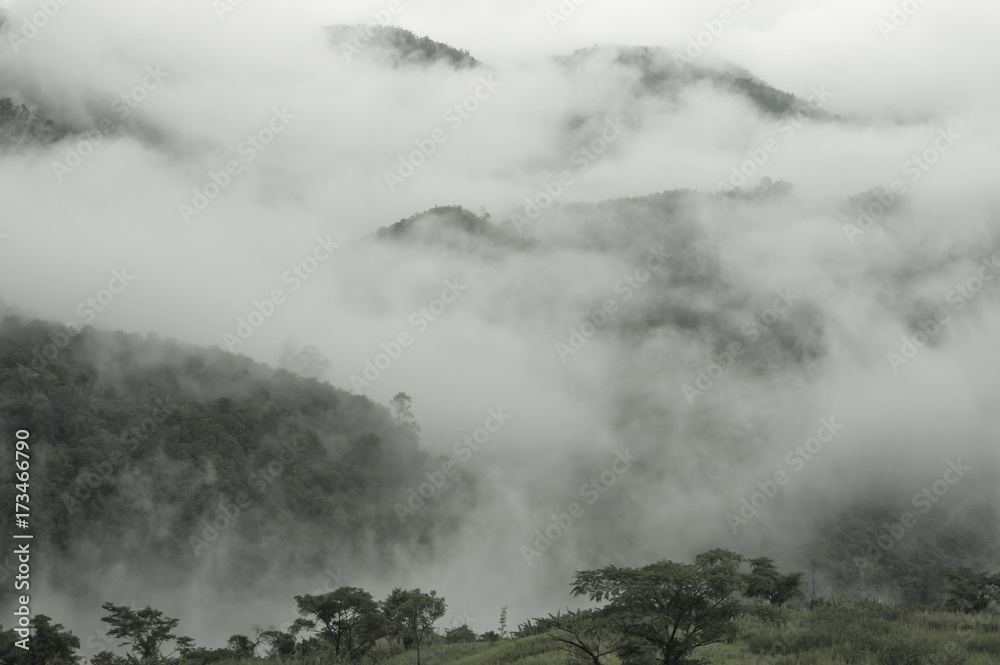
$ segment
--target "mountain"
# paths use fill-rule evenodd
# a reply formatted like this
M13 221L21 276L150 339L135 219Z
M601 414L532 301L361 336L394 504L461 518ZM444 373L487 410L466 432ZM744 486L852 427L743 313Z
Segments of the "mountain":
M427 211L413 215L387 227L380 227L374 236L380 241L424 242L438 244L458 249L471 249L484 247L525 249L534 245L535 241L520 236L508 229L489 222L490 216L484 211L479 216L459 206L438 206Z
M411 65L423 66L442 63L458 69L476 67L482 64L469 53L425 37L419 37L410 31L392 26L376 27L370 29L363 25L334 25L327 27L332 41L350 61L358 53L374 53L386 58L395 67Z
M801 113L810 118L833 119L832 115L796 96L772 87L743 68L729 63L715 63L715 66L685 57L671 49L652 47L595 46L574 51L571 55L556 57L555 61L571 76L576 75L596 86L625 74L635 81L630 92L636 98L676 98L683 89L699 83L706 83L748 99L763 112L778 117Z
M23 104L19 105L9 98L0 98L0 148L14 148L48 144L61 139L69 133L67 129L60 126Z
M404 546L419 557L433 531L447 531L455 525L453 501L475 505L471 478L461 471L453 488L403 522L394 507L432 464L411 423L394 419L387 408L362 397L216 349L203 349L156 337L84 328L77 332L59 325L9 316L0 321L0 419L5 425L1 448L13 459L13 432L30 430L32 523L37 543L61 563L51 568L56 588L78 595L89 593L104 571L113 570L141 579L152 570L161 571L164 585L178 583L198 567L212 563L228 571L214 580L223 586L279 569L305 574L361 555L376 569L391 562L394 548ZM0 499L13 506L16 480L11 472L0 481ZM10 574L15 564L5 555L0 561L0 578ZM13 530L11 514L0 517L0 529Z

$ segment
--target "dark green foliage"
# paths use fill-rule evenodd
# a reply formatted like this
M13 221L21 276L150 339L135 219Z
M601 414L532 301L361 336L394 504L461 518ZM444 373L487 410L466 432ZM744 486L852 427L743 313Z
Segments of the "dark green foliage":
M803 573L792 573L784 576L778 572L772 559L765 557L759 557L749 561L751 569L749 574L745 575L747 586L745 595L751 598L766 599L771 605L780 606L792 599L802 595L801 586Z
M161 647L165 642L178 640L179 646L186 646L190 644L189 638L181 642L174 631L180 620L163 616L163 613L148 606L141 610L134 610L126 606L119 606L107 601L101 606L108 614L100 619L109 625L108 636L122 640L122 646L128 646L137 657L147 659L159 656Z
M262 641L268 646L268 656L287 656L295 652L295 635L289 632L284 632L276 630L269 630L262 633Z
M379 610L379 606L368 592L355 587L343 587L321 595L304 595L295 597L299 612L305 619L307 628L318 631L318 635L333 649L334 654L352 660L357 660L368 652L379 638L383 637L388 631L389 623Z
M31 631L26 650L16 646L15 642L21 639L13 630L4 631L0 630L0 663L7 665L76 665L81 660L75 653L80 647L80 640L58 623L53 624L51 618L42 614L31 617L30 624Z
M402 619L398 612L399 608L409 599L409 592L398 587L393 589L387 597L379 603L380 609L389 625L389 634L397 637L402 640L403 647L409 650L413 645L412 638L406 634Z
M435 590L425 594L418 589L402 592L397 598L398 602L395 606L390 617L391 624L400 631L399 635L410 642L417 649L417 665L421 663L421 646L432 633L434 623L445 615L446 607L444 599L437 597Z
M514 632L513 637L518 638L528 637L534 635L543 634L547 633L549 629L542 621L530 619L518 625L518 630Z
M594 610L579 610L554 614L537 620L537 625L545 629L551 638L557 642L563 650L569 653L574 659L588 662L592 665L601 665L602 658L620 651L623 645L608 619Z
M716 549L697 556L693 565L662 561L639 568L620 568L612 566L597 570L577 572L574 578L573 594L605 605L594 612L592 625L617 637L616 652L626 665L656 663L671 665L691 662L692 652L699 647L721 641L735 632L734 619L744 613L744 608L734 595L745 590L746 584L739 569L742 556L723 549Z
M110 651L103 650L93 656L90 661L90 665L129 665L129 660Z
M395 424L388 409L369 400L217 349L206 350L156 338L84 329L77 334L59 325L8 317L0 321L0 449L4 459L12 459L13 432L22 427L31 431L32 493L37 538L46 541L48 555L72 561L81 550L93 550L103 565L133 567L137 575L156 567L180 577L193 561L217 554L218 540L242 547L229 568L237 580L289 562L322 570L331 556L350 556L359 542L374 543L388 561L395 542L420 549L419 537L430 526L449 528L448 501L437 500L401 525L392 506L428 463L412 428ZM12 473L0 476L0 500L13 505L15 477ZM9 554L0 554L0 582L6 583L11 565ZM0 513L0 532L11 533L12 511ZM228 526L222 510L231 510L242 496L238 518ZM286 543L278 552L257 545L264 540ZM61 580L57 574L56 583L85 584L78 577ZM59 352L52 360L41 356L43 350ZM212 521L226 528L213 532ZM455 488L465 487L465 474Z
M945 574L950 586L950 596L945 604L947 608L961 612L982 613L1000 606L1000 573L977 572L967 567L960 567L956 570L950 571Z
M237 634L230 637L227 643L229 649L235 658L242 659L248 659L252 658L256 655L256 651L261 639L260 634L255 642L246 636L241 634Z
M466 624L447 630L445 634L445 641L450 644L457 643L469 643L478 641L478 635Z

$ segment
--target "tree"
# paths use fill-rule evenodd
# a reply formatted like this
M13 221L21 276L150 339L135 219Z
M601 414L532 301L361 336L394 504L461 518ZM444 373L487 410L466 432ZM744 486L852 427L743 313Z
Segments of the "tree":
M474 631L465 623L460 626L452 628L446 631L445 636L445 641L449 644L475 642L479 639Z
M180 620L165 617L162 612L148 607L137 611L125 606L117 606L110 602L106 602L101 607L108 612L108 616L102 617L101 621L109 624L112 628L106 633L111 637L122 639L121 646L130 646L140 659L146 659L161 655L160 648L163 643L172 640L177 640L178 636L172 633Z
M391 635L399 638L402 640L404 648L408 649L412 647L412 641L405 633L405 628L397 612L398 608L409 599L410 592L397 587L396 586L384 600L379 603L380 608L389 626L389 631Z
M115 655L114 653L108 650L102 650L93 656L90 661L90 665L129 665L129 660L120 656Z
M255 625L252 627L254 639L241 634L234 635L230 637L227 643L229 648L238 659L248 660L256 657L256 653L261 643L265 641L265 635L267 631L259 625Z
M750 573L744 576L747 584L746 597L766 599L771 605L780 606L794 597L803 595L801 588L803 573L793 573L786 575L781 575L777 570L772 559L765 557L759 557L749 561L751 569Z
M31 634L28 651L14 645L18 638L12 630L0 634L0 662L11 665L76 665L80 659L75 653L80 647L80 640L70 632L65 630L63 625L51 623L52 619L46 615L38 614L30 620Z
M572 594L607 604L594 612L595 625L618 636L618 646L616 650L624 665L636 665L655 661L663 665L678 665L691 662L692 652L698 647L720 641L736 631L732 620L744 612L744 607L735 596L746 589L746 582L738 569L743 557L726 549L717 549L696 556L694 564L677 563L665 560L639 568L621 568L610 566L597 570L576 572Z
M967 567L960 567L956 570L946 572L945 576L951 585L950 596L944 605L949 609L966 612L981 613L990 610L993 606L1000 605L1000 573L976 572Z
M396 423L400 425L406 425L412 428L414 432L420 433L420 428L412 412L412 398L403 392L398 392L389 403Z
M319 628L320 634L333 648L336 655L342 655L352 660L360 658L372 647L377 639L385 634L386 628L385 622L379 611L379 607L370 594L362 589L344 586L328 593L320 595L304 595L295 597L299 612L304 617L309 617L302 623L314 629Z
M589 660L592 665L602 665L602 658L618 651L619 646L613 636L609 631L607 623L593 610L577 610L537 619L537 625L546 628L550 637L560 644L560 648L576 658Z
M395 609L393 614L392 621L394 625L401 627L403 638L409 637L417 652L417 665L421 663L421 647L426 638L431 632L436 621L443 617L446 611L445 599L437 597L436 592L424 593L418 589L402 592L405 596Z
M521 638L539 634L545 634L548 632L548 628L539 620L528 619L527 621L518 625L518 630L513 633L513 637L520 639Z
M295 637L293 633L276 630L267 630L262 633L262 640L268 645L268 657L281 656L287 656L293 654L295 650Z
M230 637L227 642L227 646L235 658L241 660L247 660L252 659L256 656L256 651L261 639L261 633L258 633L256 642L252 640L247 636L240 634L236 634Z

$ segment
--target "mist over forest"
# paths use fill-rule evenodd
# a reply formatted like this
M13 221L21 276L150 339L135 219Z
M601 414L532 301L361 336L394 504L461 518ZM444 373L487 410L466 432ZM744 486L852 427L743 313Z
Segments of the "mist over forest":
M1000 569L999 278L997 156L997 8L982 2L927 3L900 20L892 3L760 0L695 3L453 3L424 0L348 3L237 1L152 3L9 0L0 11L0 535L15 534L15 432L31 431L32 613L50 615L80 638L85 656L111 647L100 619L101 603L161 609L198 643L219 644L253 624L287 626L298 616L295 596L350 585L384 598L397 588L434 589L449 602L441 624L491 631L502 607L511 625L584 603L569 592L576 571L689 559L716 548L771 558L782 571L802 571L804 595L938 606L948 599L948 569ZM11 624L17 563L5 544L0 560L0 627Z

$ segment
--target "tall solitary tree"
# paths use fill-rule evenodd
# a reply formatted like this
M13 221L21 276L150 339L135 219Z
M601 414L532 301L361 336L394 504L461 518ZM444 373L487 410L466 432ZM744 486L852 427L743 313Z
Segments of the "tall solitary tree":
M333 648L336 655L342 655L352 660L358 659L370 650L376 641L386 633L386 624L372 595L363 589L344 586L326 594L295 596L299 612L306 620L302 623L310 628L319 630L320 634Z
M125 605L118 606L106 601L101 607L109 614L101 618L102 622L109 624L108 636L122 640L121 646L130 646L133 652L142 660L162 655L159 650L164 642L179 639L173 632L179 622L178 619L165 617L163 613L148 606L141 610L134 610Z
M749 574L745 575L747 586L745 593L746 597L765 599L772 605L781 606L793 598L802 595L801 589L803 573L799 572L782 575L776 568L772 559L764 556L749 560L751 570Z
M596 570L577 572L574 578L573 594L606 604L594 612L596 624L619 637L617 653L625 665L647 665L653 661L662 665L680 665L692 662L692 653L698 647L720 641L737 630L732 620L746 611L736 595L747 588L739 567L743 557L726 549L716 549L697 556L693 565L663 560L640 568L622 568L611 566Z
M398 626L402 632L404 639L408 638L417 651L417 665L421 664L421 648L427 636L431 633L434 623L444 616L446 609L445 599L437 597L435 590L425 594L418 589L402 592L403 596L394 611L392 619L394 625Z
M414 416L412 410L412 398L404 392L399 392L394 396L390 402L391 409L395 422L400 425L408 425L415 433L419 433L421 429Z

